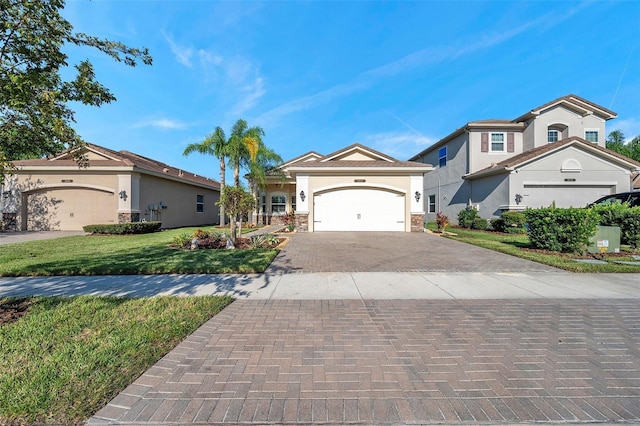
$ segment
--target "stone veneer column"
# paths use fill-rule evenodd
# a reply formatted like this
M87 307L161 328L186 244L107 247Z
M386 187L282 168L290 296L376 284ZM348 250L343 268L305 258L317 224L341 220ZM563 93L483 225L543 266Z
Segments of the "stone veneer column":
M420 213L412 213L411 216L411 232L424 232L424 214Z
M297 232L308 232L308 218L309 214L307 213L296 213L296 228Z

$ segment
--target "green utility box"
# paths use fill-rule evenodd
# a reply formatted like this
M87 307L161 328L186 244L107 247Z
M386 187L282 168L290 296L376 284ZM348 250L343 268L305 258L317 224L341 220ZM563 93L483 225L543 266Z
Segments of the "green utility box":
M615 226L598 226L596 233L590 240L590 244L588 248L588 253L618 253L620 250L620 228Z

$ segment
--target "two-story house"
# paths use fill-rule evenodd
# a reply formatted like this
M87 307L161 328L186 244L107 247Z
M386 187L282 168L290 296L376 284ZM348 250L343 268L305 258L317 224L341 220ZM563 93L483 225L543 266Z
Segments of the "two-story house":
M455 221L460 210L470 206L477 208L481 216L487 218L498 217L503 211L550 206L553 202L558 207L582 207L604 195L631 190L631 175L640 169L640 163L605 148L606 137L605 122L617 117L616 113L575 95L567 95L532 110L513 120L486 120L470 122L408 160L433 164L436 168L424 178L425 220L434 221L436 213L440 211Z

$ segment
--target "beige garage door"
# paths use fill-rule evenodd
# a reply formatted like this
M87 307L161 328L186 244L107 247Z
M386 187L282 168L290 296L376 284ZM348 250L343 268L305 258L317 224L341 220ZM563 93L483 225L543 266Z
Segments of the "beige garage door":
M94 224L117 223L117 199L114 194L96 190L77 188L70 189L52 189L29 194L27 201L27 230L81 230L84 225Z

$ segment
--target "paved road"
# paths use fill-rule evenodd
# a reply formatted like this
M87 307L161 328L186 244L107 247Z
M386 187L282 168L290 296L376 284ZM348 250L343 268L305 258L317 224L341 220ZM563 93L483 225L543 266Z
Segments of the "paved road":
M640 422L640 305L636 299L584 300L537 299L525 300L333 300L238 300L208 322L96 414L88 424L320 424L535 423Z

